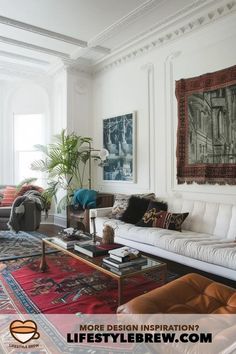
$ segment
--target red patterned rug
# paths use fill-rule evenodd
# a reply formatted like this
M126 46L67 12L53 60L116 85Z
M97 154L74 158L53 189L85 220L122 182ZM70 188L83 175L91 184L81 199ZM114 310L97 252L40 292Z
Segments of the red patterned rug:
M115 313L118 305L117 300L117 282L108 276L99 272L77 260L63 254L47 256L47 261L50 269L44 273L39 271L40 258L33 258L16 263L11 263L2 273L4 282L6 287L14 296L21 305L21 309L26 313L65 314L111 314ZM141 275L127 279L124 285L125 302L136 296L160 286L157 273L156 278L152 275Z
M69 353L74 354L81 353L112 354L110 353L123 354L128 354L133 353L133 345L125 343L116 345L107 343L95 344L91 344L83 343L78 346L66 343L66 333L70 332L77 332L76 328L78 321L88 321L85 314L115 314L118 305L117 300L117 282L111 278L68 256L59 253L47 256L47 262L49 266L49 270L45 273L39 272L40 257L33 257L0 263L0 311L1 315L11 314L16 315L22 313L24 318L28 319L29 314L36 314L37 318L37 322L40 327L43 339L43 333L47 334L46 342L42 341L42 352L49 352L44 350L48 346L52 354L63 353ZM124 287L125 301L161 285L157 273L151 276L138 276L128 279ZM135 347L135 354L143 354L143 346ZM175 278L176 274L168 274L169 281ZM57 314L63 314L63 321L59 320ZM99 317L99 321L107 316ZM19 353L17 349L11 353ZM0 348L2 339L0 335Z

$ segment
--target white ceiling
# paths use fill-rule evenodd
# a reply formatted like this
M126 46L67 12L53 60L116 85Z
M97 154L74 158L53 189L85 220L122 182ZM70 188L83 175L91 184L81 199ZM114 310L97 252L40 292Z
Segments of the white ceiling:
M86 59L89 65L102 59L138 38L168 25L172 25L176 20L204 7L209 4L218 3L223 0L0 0L0 67L4 67L4 63L12 63L26 65L47 71L60 61L76 63Z

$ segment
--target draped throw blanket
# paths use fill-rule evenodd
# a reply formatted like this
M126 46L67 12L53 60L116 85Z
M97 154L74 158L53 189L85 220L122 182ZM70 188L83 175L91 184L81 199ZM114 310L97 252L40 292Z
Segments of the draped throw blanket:
M96 208L96 205L97 193L95 190L85 189L79 189L75 191L73 198L73 205L77 208L79 207L83 209L89 209Z
M25 214L25 208L27 203L29 202L33 202L38 210L40 212L45 209L45 206L44 201L41 195L38 191L32 190L27 192L22 196L17 197L14 202L11 209L10 219L9 220L8 225L11 230L17 232L21 230L22 224L21 222L23 217ZM37 222L40 223L40 220Z

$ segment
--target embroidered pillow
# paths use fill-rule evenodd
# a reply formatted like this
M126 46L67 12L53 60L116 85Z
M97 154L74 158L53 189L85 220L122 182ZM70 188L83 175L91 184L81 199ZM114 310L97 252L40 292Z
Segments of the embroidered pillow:
M8 186L4 189L3 194L3 199L1 201L1 206L11 206L13 203L16 197L16 187Z
M161 210L154 207L154 209L150 204L148 208L141 221L136 224L138 226L155 227L172 230L181 231L181 226L184 221L188 215L190 213L173 213L166 211Z
M190 213L173 213L165 211L159 211L153 223L153 227L157 227L167 229L179 231L181 231L181 226L184 221L188 215Z
M147 227L152 227L153 221L153 217L155 217L155 213L161 210L167 211L168 206L166 202L158 201L150 201L147 209L145 213L142 217L136 224L136 226ZM151 210L152 210L153 216L151 216L150 211ZM150 218L147 216L150 215Z

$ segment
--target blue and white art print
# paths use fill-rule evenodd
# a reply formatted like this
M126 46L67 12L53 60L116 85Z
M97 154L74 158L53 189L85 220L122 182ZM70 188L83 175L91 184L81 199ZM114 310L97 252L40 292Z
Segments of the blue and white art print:
M104 166L103 175L103 181L110 181L135 182L135 116L134 112L126 114L109 118L103 120L103 142L104 148L108 150L109 154L106 165Z

